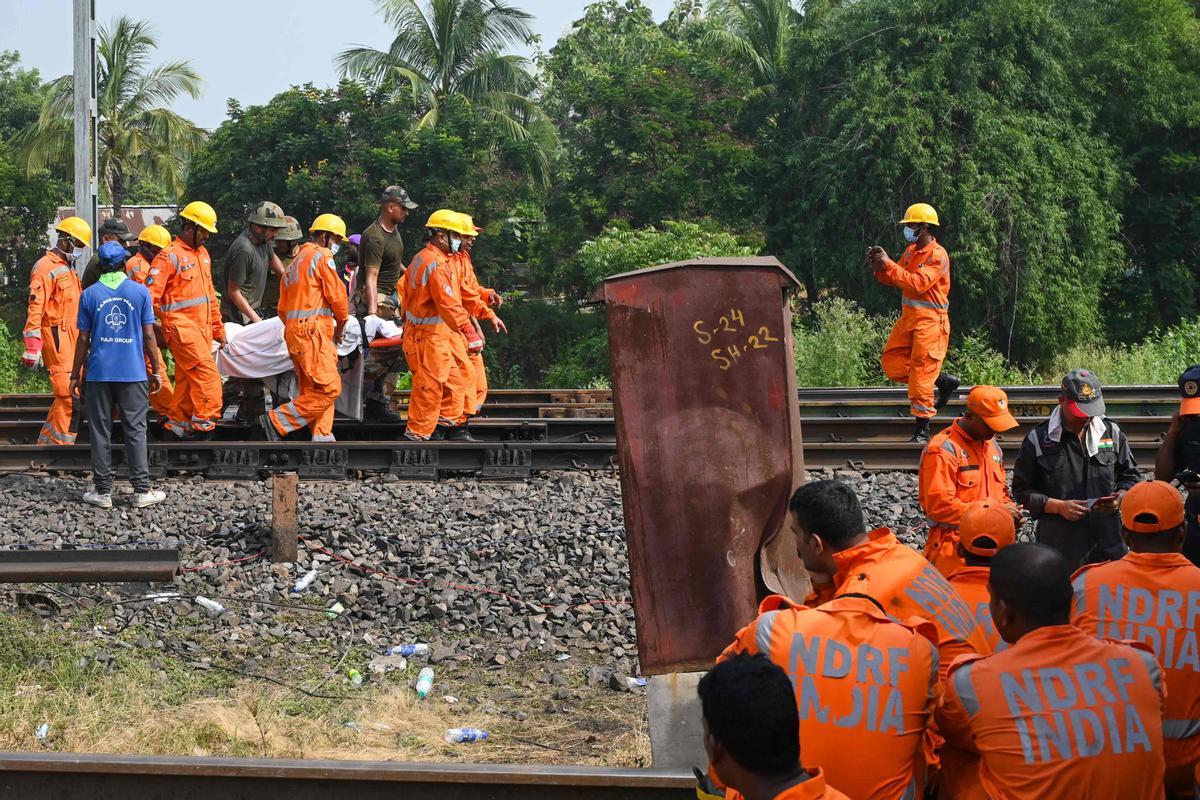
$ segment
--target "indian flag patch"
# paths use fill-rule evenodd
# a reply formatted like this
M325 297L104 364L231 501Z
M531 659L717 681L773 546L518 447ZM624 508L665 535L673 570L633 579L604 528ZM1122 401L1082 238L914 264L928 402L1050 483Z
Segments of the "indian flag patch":
M1098 450L1113 450L1114 448L1113 440L1110 438L1101 438L1098 444Z

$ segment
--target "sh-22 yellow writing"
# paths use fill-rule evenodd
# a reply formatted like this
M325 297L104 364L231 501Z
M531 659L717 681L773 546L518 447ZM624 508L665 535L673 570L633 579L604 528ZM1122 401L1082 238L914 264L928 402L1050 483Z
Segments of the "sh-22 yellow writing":
M756 350L767 350L772 343L777 343L781 341L778 337L772 336L768 326L760 326L755 333L746 335L747 328L744 315L741 309L731 308L728 313L721 316L713 326L703 320L696 320L693 327L699 342L706 345L714 342L717 337L726 338L736 337L739 341L710 350L710 356L718 365L722 371L732 368L742 356Z

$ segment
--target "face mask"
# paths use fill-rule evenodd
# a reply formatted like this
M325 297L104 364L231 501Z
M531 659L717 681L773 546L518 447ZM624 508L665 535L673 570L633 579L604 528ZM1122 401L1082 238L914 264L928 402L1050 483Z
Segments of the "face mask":
M902 232L907 243L914 243L918 240L918 235L914 229L906 225Z
M462 243L461 239L457 237L450 237L450 244L451 252L455 253L459 252L461 247Z
M74 250L68 253L63 253L64 257L67 261L71 263L76 262L80 258L82 254L82 250Z
M335 255L339 252L341 248L341 244L335 242L330 245L331 254Z

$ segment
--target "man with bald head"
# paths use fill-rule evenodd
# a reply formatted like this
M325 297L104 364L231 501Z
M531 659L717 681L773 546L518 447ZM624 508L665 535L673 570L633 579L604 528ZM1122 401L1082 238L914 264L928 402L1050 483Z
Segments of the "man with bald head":
M1163 797L1164 762L1162 724L1165 692L1162 671L1151 650L1140 644L1099 640L1070 624L1073 596L1070 571L1064 557L1048 545L1028 543L1011 545L994 555L989 579L990 609L997 630L1009 647L986 657L961 657L952 665L936 719L948 744L979 756L979 782L983 796L1051 800L1086 797L1092 800L1149 800Z

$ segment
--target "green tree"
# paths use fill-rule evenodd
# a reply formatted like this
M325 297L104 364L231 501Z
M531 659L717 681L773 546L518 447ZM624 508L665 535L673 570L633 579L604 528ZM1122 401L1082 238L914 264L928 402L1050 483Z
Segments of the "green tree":
M538 246L543 275L569 276L572 272L554 269L555 264L572 256L582 243L616 220L637 228L672 220L711 218L730 228L756 227L761 202L750 189L757 162L752 140L733 130L747 91L753 87L748 72L713 59L702 44L711 21L697 18L694 7L673 15L664 27L655 24L650 10L638 0L604 0L593 3L542 62L547 82L545 106L559 127L562 144L547 207L547 220ZM588 290L585 284L557 285L575 295Z
M706 42L742 64L748 64L753 68L755 83L760 86L774 84L787 72L791 56L793 40L802 22L802 16L789 0L711 0L708 11L717 23L706 32Z
M531 153L539 178L548 179L548 161L555 145L554 129L533 96L538 86L526 57L502 52L507 48L532 41L531 14L499 0L427 0L423 7L419 0L377 0L376 6L397 34L387 50L358 46L342 52L337 59L343 76L363 80L370 86L391 90L408 87L420 118L413 132L439 126L449 105L466 103L513 140L534 142Z
M862 255L867 245L881 243L898 256L897 218L908 203L924 199L938 207L953 265L952 317L957 332L981 331L1008 356L1019 360L1045 358L1102 333L1101 289L1121 273L1117 204L1123 175L1112 143L1094 130L1098 109L1075 80L1076 35L1058 9L1036 0L864 0L832 8L802 29L794 45L795 65L778 91L778 125L764 130L759 152L766 163L761 190L768 199L768 249L797 271L813 299L832 290L863 299L872 313L896 307L895 292L877 287Z
M99 119L97 127L99 184L118 212L125 201L130 182L140 174L153 178L173 197L181 196L188 159L205 138L205 130L166 107L179 96L199 97L202 81L189 61L179 60L151 67L148 61L158 46L148 22L121 16L110 26L100 26L97 69ZM36 121L26 127L14 140L30 176L51 165L67 165L73 151L73 77L67 74L51 82L49 98Z
M0 52L0 267L6 278L3 293L5 321L18 323L25 310L21 301L27 295L29 269L47 245L47 228L53 220L58 204L69 199L70 190L62 174L43 169L28 175L8 143L13 136L36 120L47 98L47 90L37 71L22 69L16 52Z

